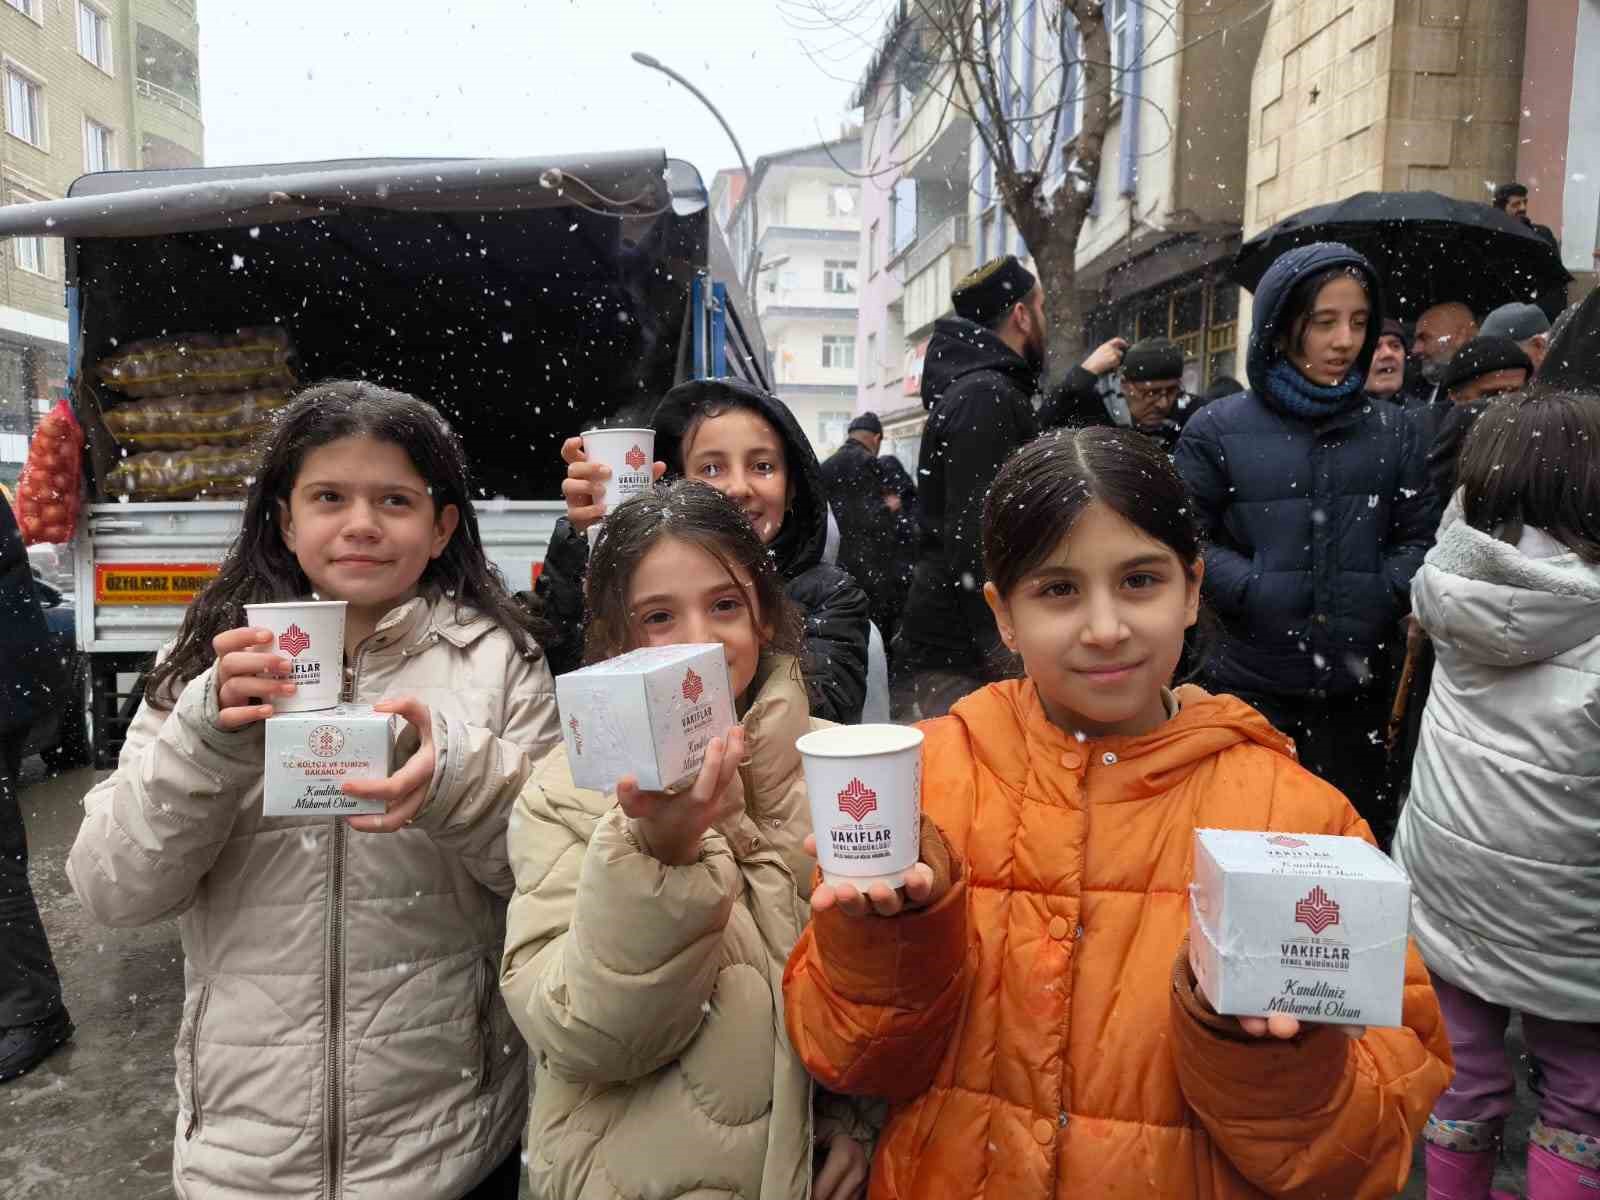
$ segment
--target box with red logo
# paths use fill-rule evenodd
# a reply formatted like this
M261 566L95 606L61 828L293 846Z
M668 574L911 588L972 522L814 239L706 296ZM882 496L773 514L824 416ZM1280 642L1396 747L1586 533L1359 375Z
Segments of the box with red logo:
M724 650L720 644L691 644L642 648L558 677L556 683L558 705L573 781L580 787L610 793L623 775L634 775L641 790L661 791L691 783L699 770L711 738L724 735L737 722Z
M1197 829L1193 881L1190 891L1191 941L1200 989L1219 1013L1242 1016L1292 1015L1307 1022L1399 1026L1409 923L1409 880L1400 868L1372 845L1356 837Z
M394 770L397 740L404 723L398 715L374 712L369 705L341 705L322 711L273 715L265 721L264 816L349 816L385 812L383 802L347 796L340 787L347 778L386 778Z

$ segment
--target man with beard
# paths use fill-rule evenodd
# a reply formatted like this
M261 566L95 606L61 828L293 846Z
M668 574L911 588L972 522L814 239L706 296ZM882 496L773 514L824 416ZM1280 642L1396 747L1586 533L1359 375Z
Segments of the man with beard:
M1456 352L1478 334L1478 326L1472 311L1462 302L1444 302L1432 306L1422 312L1417 321L1411 355L1420 368L1420 374L1427 388L1417 414L1423 446L1431 445L1451 404L1442 383Z
M1403 325L1395 318L1385 318L1372 361L1364 391L1370 397L1386 399L1403 406L1406 398L1403 393L1408 347Z
M1520 223L1560 253L1560 242L1553 230L1547 226L1535 223L1529 215L1529 191L1525 184L1513 181L1499 185L1494 192L1493 205ZM1567 300L1567 285L1573 279L1568 273L1563 282L1548 289L1537 298L1538 306L1551 321L1564 310Z
M918 474L918 560L894 649L897 692L911 691L920 717L942 715L956 699L1004 674L1005 656L993 617L983 597L981 510L984 497L1003 462L1041 432L1033 400L1045 362L1046 328L1042 289L1014 255L989 261L959 282L950 295L956 315L938 320L926 351L921 394L929 414L921 445Z

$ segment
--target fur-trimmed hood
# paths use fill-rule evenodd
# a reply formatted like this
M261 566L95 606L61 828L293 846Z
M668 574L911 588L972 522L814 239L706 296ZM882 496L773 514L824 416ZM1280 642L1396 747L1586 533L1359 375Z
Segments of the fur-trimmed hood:
M1441 525L1439 538L1412 584L1413 608L1433 640L1450 644L1465 657L1490 665L1512 667L1548 660L1600 635L1600 565L1586 562L1541 531L1529 527L1515 546L1473 527L1461 518L1458 502L1453 502Z

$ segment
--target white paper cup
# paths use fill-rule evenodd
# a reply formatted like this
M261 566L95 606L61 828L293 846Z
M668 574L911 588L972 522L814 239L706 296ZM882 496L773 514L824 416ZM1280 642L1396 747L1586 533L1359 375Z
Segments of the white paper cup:
M796 744L803 760L819 863L826 883L850 883L860 891L880 881L896 888L919 859L923 733L915 728L889 724L869 724L821 729L800 737Z
M604 463L613 473L606 483L594 485L594 494L597 500L603 499L608 513L629 498L649 490L653 482L654 430L637 428L613 428L585 430L581 436L588 461ZM598 523L589 528L591 544L598 535Z
M331 708L339 705L342 686L346 601L305 601L245 605L247 625L269 629L275 637L271 649L291 660L291 670L288 680L297 686L293 695L272 697L271 703L276 712L301 712Z

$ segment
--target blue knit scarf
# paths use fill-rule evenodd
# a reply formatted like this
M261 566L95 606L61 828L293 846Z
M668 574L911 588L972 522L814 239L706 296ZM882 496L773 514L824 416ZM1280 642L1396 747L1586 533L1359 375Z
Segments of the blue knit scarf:
M1332 386L1316 385L1306 378L1286 358L1281 358L1269 368L1266 401L1290 415L1308 420L1320 420L1352 409L1364 402L1365 373L1357 366L1339 383Z

